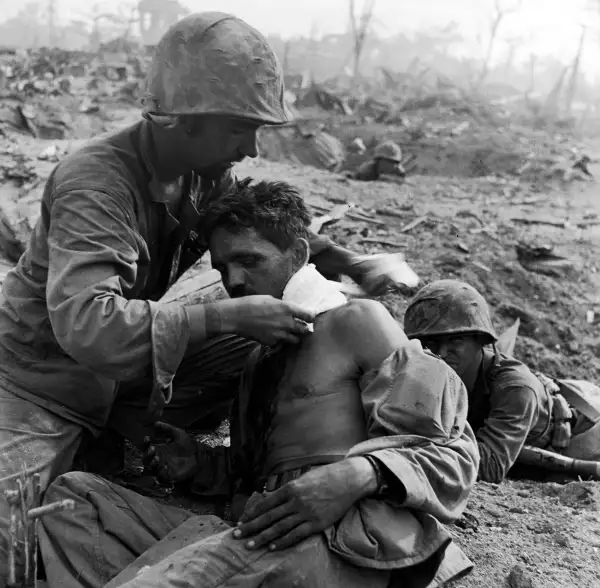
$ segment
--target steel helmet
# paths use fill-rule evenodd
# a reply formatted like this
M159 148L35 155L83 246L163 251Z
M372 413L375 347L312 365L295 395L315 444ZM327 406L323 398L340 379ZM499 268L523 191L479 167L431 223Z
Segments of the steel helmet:
M374 158L379 159L384 159L400 163L402 159L402 149L394 142L389 140L378 144L375 150L374 154Z
M404 328L406 335L410 338L423 338L448 335L473 334L483 335L487 339L486 343L494 343L497 338L491 319L489 308L485 300L477 290L465 282L450 279L435 281L422 288L411 301L404 315Z
M233 116L256 121L263 124L282 124L292 119L285 105L283 74L279 61L262 34L237 17L222 12L204 12L185 17L170 27L158 43L146 80L145 92L142 98L144 114L165 117L177 115L216 114Z

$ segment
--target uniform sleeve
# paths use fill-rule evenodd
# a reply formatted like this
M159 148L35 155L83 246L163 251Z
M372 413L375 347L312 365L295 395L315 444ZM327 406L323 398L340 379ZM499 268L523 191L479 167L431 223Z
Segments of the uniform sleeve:
M363 403L367 420L369 440L354 447L349 455L370 455L383 465L393 488L402 488L402 492L389 498L401 506L428 513L443 522L455 520L464 511L469 493L475 483L479 458L474 435L466 420L467 410L467 392L461 380L441 360L423 352L418 342L412 341L391 354L379 368L367 374L361 383Z
M519 387L514 386L502 389L501 393L492 396L491 410L483 426L478 430L476 435L481 459L479 469L479 479L490 482L499 482L504 479L508 471L512 467L525 443L528 436L537 419L537 401L534 391L530 388L525 386Z
M113 380L124 381L146 374L152 365L155 380L163 389L168 386L183 357L189 338L189 325L186 310L178 303L164 304L140 300L127 300L123 295L124 290L132 288L136 281L141 238L135 229L130 211L113 196L98 191L83 190L68 192L57 196L51 206L48 233L49 260L48 265L47 304L53 331L63 350L79 363Z

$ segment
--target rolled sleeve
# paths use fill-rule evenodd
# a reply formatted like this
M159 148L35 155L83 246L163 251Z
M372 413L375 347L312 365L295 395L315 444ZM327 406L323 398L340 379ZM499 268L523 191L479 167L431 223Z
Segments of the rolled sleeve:
M164 389L168 386L183 357L189 338L189 321L184 307L177 303L164 304L125 298L123 292L134 288L138 274L138 263L143 242L135 227L132 211L115 196L98 191L78 190L58 195L51 206L48 234L49 257L48 264L47 305L53 331L62 349L77 362L106 377L118 381L126 381L145 375L151 366L158 384Z
M369 454L385 466L392 491L397 490L390 498L402 506L432 514L441 521L455 520L461 513L476 479L478 458L474 434L466 420L468 399L466 389L459 377L440 360L423 352L415 341L404 345L385 360L379 368L364 375L361 381L363 403L368 425L369 440L352 448L349 455Z

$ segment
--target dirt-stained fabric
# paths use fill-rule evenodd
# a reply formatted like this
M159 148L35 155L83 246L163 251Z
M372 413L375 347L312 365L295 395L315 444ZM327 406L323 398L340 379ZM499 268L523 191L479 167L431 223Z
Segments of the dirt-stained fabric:
M118 491L112 487L92 498L99 479L81 474L67 474L52 485L48 495L56 499L72 489L83 508L73 513L58 513L45 518L42 551L53 567L51 588L72 585L73 574L94 578L93 565L100 566L100 561L81 554L115 554L111 568L116 571L118 561L135 567L122 572L127 588L147 588L211 586L277 587L281 586L351 588L359 586L417 588L433 588L467 572L472 566L440 522L453 520L461 514L476 477L478 458L472 431L466 421L467 401L465 386L445 363L423 350L418 342L410 342L387 358L380 367L363 376L360 383L368 432L364 441L354 446L347 455L371 455L381 463L390 477L391 487L397 486L405 490L384 500L366 499L355 505L337 525L290 548L277 553L264 549L249 551L226 530L207 537L200 529L195 539L188 526L176 542L175 531L169 530L154 544L161 560L146 568L148 558L134 562L149 546L135 543L134 537L148 536L146 529L155 524L145 517L157 517L128 491L118 490L129 506L115 509L107 498ZM238 425L232 431L232 444L240 445ZM86 580L84 588L95 588L101 584ZM252 435L255 428L245 428L245 435ZM116 577L110 588L121 585Z
M469 396L469 421L475 432L481 458L479 469L479 478L485 481L494 482L501 482L516 460L523 446L527 444L545 448L549 443L551 435L552 398L538 378L523 363L502 354L495 354L490 350L484 350L483 365L472 392Z
M394 503L377 500L363 500L334 527L326 532L330 549L357 566L389 570L406 568L421 563L447 547L450 537L439 521L452 521L460 516L475 480L479 458L472 430L467 422L468 394L461 380L442 360L423 350L415 340L394 353L379 368L364 375L360 383L368 433L365 441L353 447L347 455L371 455L380 461L393 478L406 490L406 495ZM277 377L284 364L281 355L285 350L274 352L256 350L246 370L243 387L238 397L238 412L232 415L231 447L232 475L235 492L248 493L257 490L267 474L261 467ZM441 566L439 577L454 576L456 561L461 570L469 569L470 563L452 548L453 557ZM253 411L246 414L242 407L251 404L254 390L263 394Z
M479 479L491 482L499 482L504 479L510 468L514 465L523 446L528 445L554 451L551 445L553 426L552 412L553 402L552 394L528 367L515 359L485 349L483 366L470 397L469 420L476 434L481 458L479 469ZM579 459L600 460L600 419L594 420L594 416L600 408L600 394L598 387L588 382L557 380L556 384L575 410L572 426L572 436L568 447L559 452L564 455ZM586 404L591 404L591 411L586 411Z

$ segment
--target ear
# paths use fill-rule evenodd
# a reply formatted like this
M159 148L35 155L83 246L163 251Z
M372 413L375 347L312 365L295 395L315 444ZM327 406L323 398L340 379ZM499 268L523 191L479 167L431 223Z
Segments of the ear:
M309 262L310 250L308 241L303 238L298 238L293 244L290 249L292 253L293 269L297 271Z

